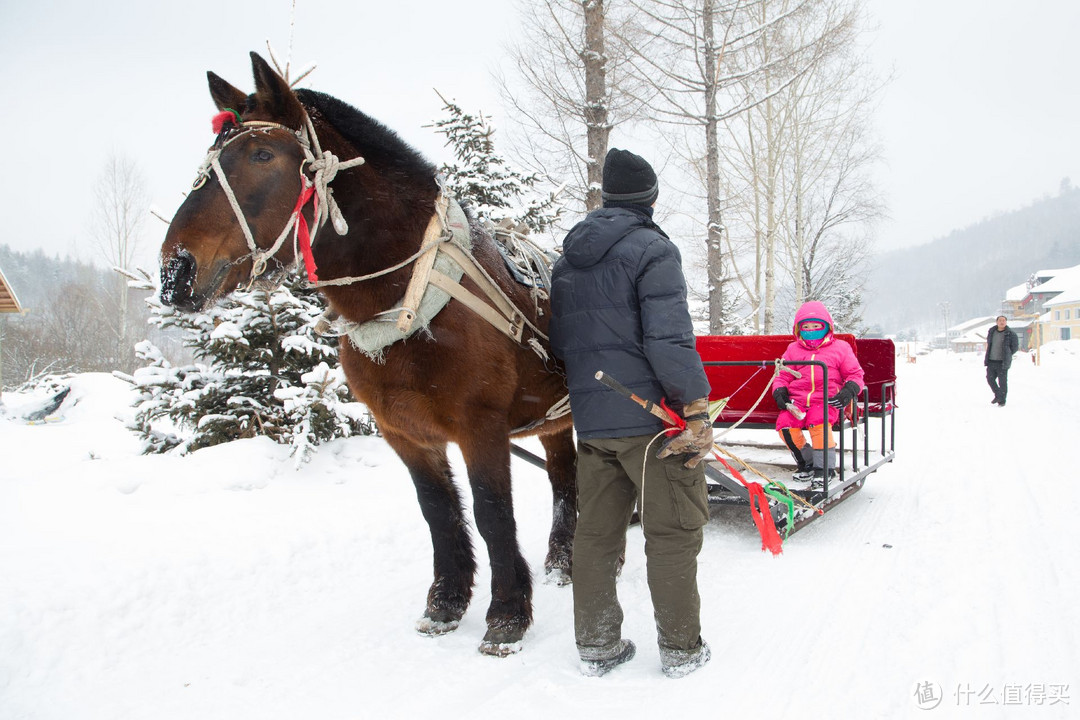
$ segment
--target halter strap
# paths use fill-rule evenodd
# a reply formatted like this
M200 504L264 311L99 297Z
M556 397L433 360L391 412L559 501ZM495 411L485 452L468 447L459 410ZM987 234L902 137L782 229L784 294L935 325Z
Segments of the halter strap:
M215 173L241 228L250 251L252 263L249 285L265 271L268 260L278 252L288 236L292 233L294 246L294 259L298 262L302 251L310 280L316 280L310 248L318 231L329 219L338 235L346 235L348 226L328 186L340 171L361 165L366 161L361 156L342 162L331 152L322 150L310 116L304 111L304 126L298 131L277 122L251 120L238 122L238 131L211 147L191 188L196 191L204 185L211 171ZM265 250L259 248L240 205L220 163L220 155L230 144L244 136L274 129L287 130L297 141L306 156L299 169L302 182L300 198L284 227L270 247ZM315 197L314 215L314 228L307 238L307 225L302 216L302 210L308 198ZM311 179L304 172L305 165L314 173Z

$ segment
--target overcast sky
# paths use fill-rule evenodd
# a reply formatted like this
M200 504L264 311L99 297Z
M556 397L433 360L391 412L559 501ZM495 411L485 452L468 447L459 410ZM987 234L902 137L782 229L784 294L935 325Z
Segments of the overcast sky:
M291 0L192 0L164 5L143 0L0 0L0 62L7 85L0 108L0 134L6 145L5 171L0 173L0 204L7 229L3 241L15 247L91 257L86 231L92 216L95 183L111 153L129 156L140 166L157 210L171 217L212 139L209 124L214 109L206 89L205 70L212 70L242 89L251 90L249 50L264 51L268 39L283 59L288 51ZM879 249L924 243L999 212L1019 208L1044 195L1056 194L1064 176L1080 185L1080 139L1077 126L1076 32L1080 26L1080 1L1063 0L869 0L872 19L878 26L871 49L876 66L896 75L882 99L876 122L886 158L878 177L892 216L877 229ZM435 160L446 160L442 137L423 127L441 113L434 88L468 108L494 115L498 127L501 112L490 74L504 57L502 44L516 32L517 12L512 1L484 0L371 2L367 0L298 0L292 54L294 66L319 65L307 86L334 94L377 117ZM146 225L147 258L152 260L165 226L153 218Z

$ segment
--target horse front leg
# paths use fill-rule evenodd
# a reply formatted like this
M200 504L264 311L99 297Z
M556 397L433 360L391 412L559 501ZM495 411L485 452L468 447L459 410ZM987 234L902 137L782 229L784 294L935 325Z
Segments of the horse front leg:
M576 451L571 427L539 438L545 450L547 471L552 488L553 503L551 528L547 556L545 560L546 580L562 587L571 583L572 574L573 539L577 522L576 499Z
M384 438L396 452L408 469L414 484L422 513L429 527L433 550L434 578L429 590L423 616L416 622L416 630L422 634L433 636L448 633L456 629L468 606L471 597L476 568L474 553L459 494L453 480L445 447L433 448L419 445L400 434L384 431Z
M510 468L510 443L505 421L501 423L489 418L474 418L473 427L484 428L485 432L459 442L466 463L473 496L473 507L477 528L487 547L491 566L491 600L486 619L488 629L478 650L485 654L504 657L520 650L522 640L532 620L532 590L531 573L518 544L511 491Z

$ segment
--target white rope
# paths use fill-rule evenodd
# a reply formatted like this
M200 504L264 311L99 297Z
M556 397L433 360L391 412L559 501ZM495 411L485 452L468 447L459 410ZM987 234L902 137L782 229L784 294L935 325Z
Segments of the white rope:
M639 509L639 522L642 527L644 533L644 516L645 494L646 472L646 467L650 454L651 447L655 441L666 434L670 428L666 428L655 435L654 435L647 445L644 454L641 481L640 506Z
M365 281L383 276L409 265L430 249L450 240L441 237L422 246L417 252L395 265L367 275L336 278L328 280L320 280L310 286L316 288L327 286L341 286ZM399 309L386 312L398 313Z

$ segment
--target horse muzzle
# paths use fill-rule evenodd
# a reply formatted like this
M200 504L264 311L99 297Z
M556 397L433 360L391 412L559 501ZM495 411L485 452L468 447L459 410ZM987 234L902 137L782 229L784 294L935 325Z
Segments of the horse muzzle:
M185 311L198 311L206 304L207 296L196 292L195 288L197 273L197 263L194 257L186 250L181 250L177 255L162 263L160 274L161 283L160 298L163 304Z

